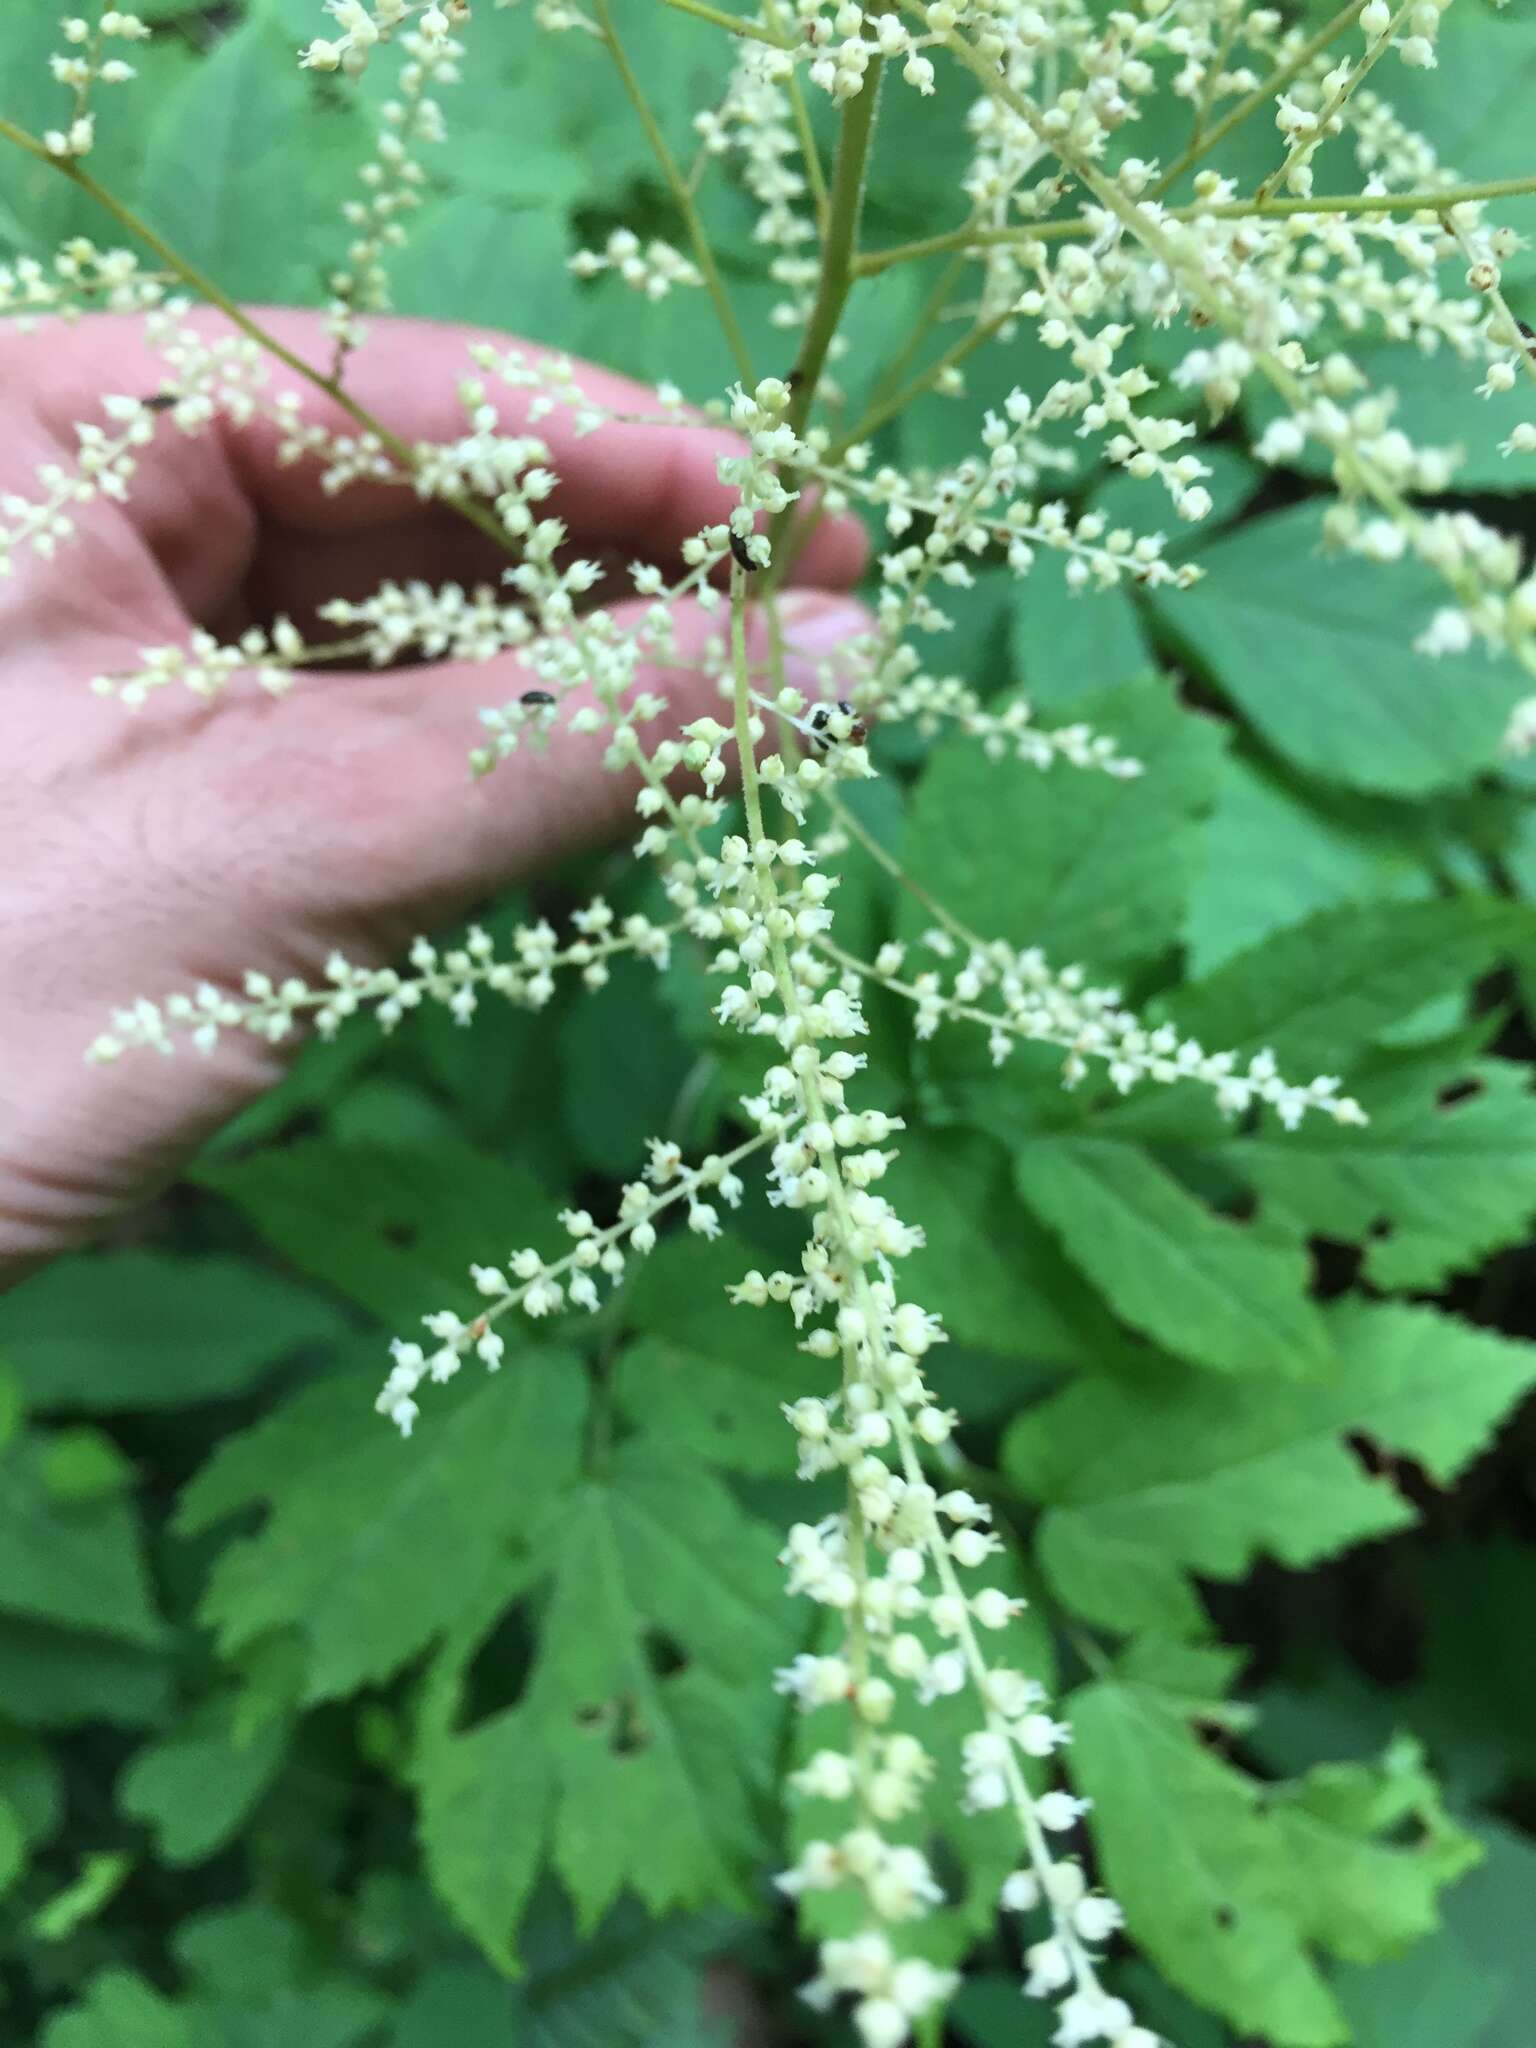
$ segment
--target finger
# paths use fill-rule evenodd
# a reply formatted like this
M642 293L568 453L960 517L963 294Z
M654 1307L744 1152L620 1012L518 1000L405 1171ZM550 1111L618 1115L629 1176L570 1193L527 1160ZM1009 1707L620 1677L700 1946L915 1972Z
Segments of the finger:
M249 516L297 541L373 534L421 514L420 501L395 486L360 482L339 493L325 491L318 460L282 461L283 429L261 416L239 427L224 417L191 439L166 425L143 456L127 508L193 615L202 616L227 597L250 563L256 541ZM490 381L502 431L536 433L562 483L547 509L565 520L577 538L670 553L694 530L725 518L735 498L715 473L720 454L740 451L737 438L718 429L691 425L616 424L579 437L573 412L560 406L532 422L533 393ZM98 419L103 392L149 397L161 388L169 371L133 316L100 315L50 337L44 350L28 337L7 336L0 346L0 393L23 394L53 442L71 447L74 421ZM347 368L346 388L355 401L405 443L456 441L468 430L458 384L475 369L468 349L484 332L421 320L379 319ZM856 521L825 522L803 565L806 580L842 587L860 574L867 550ZM330 344L320 314L273 308L258 314L262 327L298 359L326 374ZM654 415L658 401L644 386L580 361L572 369L584 397L605 410ZM358 433L357 418L290 369L275 366L269 392L299 391L304 419L332 432ZM186 323L209 337L230 332L221 315L200 309ZM549 360L549 352L512 343L532 365Z
M564 716L545 753L522 747L491 775L477 782L468 774L468 753L484 738L478 708L506 703L536 680L516 663L499 661L333 678L318 684L302 718L298 697L279 707L251 706L268 738L254 746L249 725L216 768L205 794L211 812L237 842L259 833L263 859L245 871L244 887L261 892L272 912L339 932L379 923L389 945L460 910L488 891L556 857L614 836L633 823L637 778L604 770L605 739L569 733ZM709 710L728 723L715 659L705 673L705 655L726 633L729 615L690 604L676 607L679 666L642 669L634 687L666 697L665 732ZM845 599L810 591L787 594L782 603L792 683L817 693L816 662L870 623L867 612ZM756 618L749 620L749 660L767 658L767 632ZM644 607L635 601L611 610L621 629L634 630ZM578 690L561 702L573 710L586 694Z

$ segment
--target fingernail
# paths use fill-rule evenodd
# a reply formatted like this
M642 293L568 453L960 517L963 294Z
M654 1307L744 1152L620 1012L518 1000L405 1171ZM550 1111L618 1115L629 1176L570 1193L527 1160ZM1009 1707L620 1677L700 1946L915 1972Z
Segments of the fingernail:
M861 605L849 599L810 592L791 592L781 600L780 615L789 652L817 656L829 654L850 640L869 631L873 623L870 613Z

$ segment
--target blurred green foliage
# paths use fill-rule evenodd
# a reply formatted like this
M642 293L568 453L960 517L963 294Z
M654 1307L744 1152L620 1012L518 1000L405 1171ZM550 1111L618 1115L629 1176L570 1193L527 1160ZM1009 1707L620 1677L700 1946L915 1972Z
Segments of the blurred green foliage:
M1116 1965L1127 1993L1183 2048L1527 2048L1536 1988L1530 1412L1507 1424L1535 1375L1527 1230L1536 1195L1527 995L1536 946L1533 778L1496 753L1516 679L1479 660L1428 663L1408 652L1414 575L1318 562L1308 479L1264 480L1229 438L1215 447L1221 515L1192 594L1072 599L1050 560L1022 586L984 570L945 653L973 682L1119 733L1151 771L1130 788L998 766L967 745L890 745L865 823L973 925L1087 964L1203 1040L1340 1071L1373 1114L1365 1130L1227 1126L1182 1090L1122 1101L1097 1080L1068 1097L1043 1053L994 1071L979 1040L913 1045L895 1017L870 1048L885 1102L909 1115L899 1196L929 1227L913 1284L953 1331L938 1381L973 1422L963 1449L1031 1564L1033 1668L1059 1665L1102 1864L1143 1958ZM370 1413L387 1337L464 1292L467 1263L537 1241L572 1188L599 1210L649 1131L708 1146L756 1065L710 1023L697 959L617 976L600 998L458 1030L441 1015L316 1049L114 1245L56 1264L0 1305L0 2036L45 2048L724 2048L731 2027L699 1997L747 1996L776 2042L836 2038L793 2000L798 1938L765 1879L785 1853L777 1785L792 1736L769 1681L808 1624L779 1594L778 1531L800 1506L777 1408L807 1383L775 1326L724 1309L725 1281L788 1246L783 1218L749 1198L732 1241L667 1241L595 1322L517 1338L500 1378L455 1387L402 1445ZM732 375L700 294L648 308L570 276L566 256L616 223L672 232L671 204L599 50L485 9L397 285L400 308L511 330L711 395ZM294 67L311 0L157 5L166 27L104 118L95 170L234 294L314 304L345 240L334 201L366 154L386 63L355 94ZM1536 71L1530 12L1465 0L1445 25L1441 75L1396 83L1465 176L1508 174ZM928 1937L946 1954L982 1951L947 2037L980 2048L1045 2042L990 1909L1008 1848L977 1821L951 1826L939 1851L956 1904ZM959 101L888 95L865 231L876 242L922 234L966 144ZM1382 344L1370 356L1432 438L1467 442L1466 482L1527 533L1532 517L1463 373ZM1039 353L1024 339L978 359L964 400L925 398L881 442L909 464L951 457ZM679 15L647 7L636 53L673 144L719 86L716 39ZM13 157L0 177L0 240L31 253L105 225L65 179ZM746 198L713 178L704 213L760 362L783 356ZM855 297L842 378L854 406L901 344L930 278L898 268ZM38 128L50 119L54 9L26 4L0 17L0 111ZM868 948L927 921L856 853L844 892ZM640 887L621 853L541 882L542 911L598 886L626 906ZM1084 473L1070 493L1152 522L1151 493ZM1235 159L1265 169L1273 145L1254 123Z

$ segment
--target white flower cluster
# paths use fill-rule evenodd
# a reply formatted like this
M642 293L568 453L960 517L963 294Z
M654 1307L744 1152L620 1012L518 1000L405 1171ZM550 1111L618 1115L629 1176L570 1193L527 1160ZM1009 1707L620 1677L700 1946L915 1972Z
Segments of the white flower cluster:
M602 251L580 250L569 259L569 268L580 278L593 278L611 269L629 286L654 302L666 297L675 287L701 287L705 281L697 266L667 242L654 238L644 244L630 229L620 228L611 231Z
M1150 1026L1120 1006L1119 990L1091 987L1081 966L1054 971L1037 948L1015 949L1002 941L986 942L966 934L968 952L948 987L937 969L906 970L907 947L887 941L871 964L858 961L832 945L826 949L852 983L872 978L914 1005L914 1035L927 1040L947 1021L962 1021L985 1028L993 1064L1002 1064L1019 1042L1046 1043L1066 1050L1062 1081L1071 1088L1085 1079L1092 1061L1104 1061L1111 1084L1123 1094L1144 1080L1170 1086L1186 1080L1211 1091L1221 1114L1234 1118L1261 1104L1273 1108L1285 1129L1295 1129L1310 1111L1349 1126L1367 1121L1358 1101L1340 1094L1338 1078L1324 1075L1300 1085L1281 1077L1272 1050L1261 1050L1244 1064L1232 1051L1210 1053L1170 1023ZM937 927L925 935L925 946L947 960L960 951L949 931ZM988 995L996 998L996 1009L981 1006Z
M1095 769L1119 780L1135 779L1145 771L1142 762L1121 752L1118 741L1080 722L1052 729L1036 725L1034 708L1026 697L1013 697L999 710L989 709L958 675L937 678L922 671L903 682L881 706L885 718L912 721L920 734L932 738L949 724L980 741L986 757L993 760L1012 758L1044 770L1059 760L1078 768Z
M41 494L31 500L16 493L0 493L0 575L8 574L16 554L25 549L47 560L77 533L77 512L101 497L124 501L137 470L139 453L154 437L157 419L164 418L184 433L195 433L220 414L241 425L256 415L267 372L261 346L245 334L209 338L184 324L187 301L177 298L159 303L146 317L146 338L167 365L164 388L151 399L129 394L106 394L100 402L106 422L76 422L77 447L73 463L50 461L37 466Z
M125 83L137 75L132 64L110 51L114 43L137 43L150 37L151 29L137 14L107 7L94 23L81 16L65 16L60 23L65 48L52 54L48 63L55 81L69 90L74 99L65 126L45 130L43 141L48 153L58 159L79 159L89 154L95 144L95 117L89 104L95 86Z
M356 234L347 251L347 267L331 273L330 327L341 356L363 338L356 313L384 310L391 304L386 257L406 241L405 217L420 206L426 172L416 150L443 143L446 130L434 90L457 83L463 46L446 33L431 34L422 29L400 37L406 56L398 77L398 95L383 102L374 156L358 171L365 197L344 202L343 217Z
M138 710L154 691L175 684L206 700L219 696L237 674L250 670L259 686L273 697L283 697L292 686L295 666L318 657L306 645L291 620L279 616L268 629L252 626L232 645L221 644L215 636L202 629L193 629L188 647L169 645L141 649L138 669L95 675L89 685L95 695L116 698L129 710Z
M358 965L336 951L326 962L324 985L312 986L296 975L277 982L259 971L248 972L240 998L206 983L191 994L174 994L162 1003L143 998L114 1014L112 1029L95 1040L88 1055L95 1062L111 1062L133 1047L171 1053L177 1034L185 1034L200 1053L212 1053L224 1031L242 1030L271 1044L283 1042L306 1017L322 1038L332 1038L344 1021L370 1006L378 1026L387 1033L422 1003L439 1003L461 1026L469 1023L487 992L524 1009L539 1010L552 1001L561 969L575 969L587 990L599 989L609 978L608 960L617 953L629 953L662 969L668 964L675 925L657 923L637 912L617 921L611 907L600 897L571 917L576 937L563 942L546 920L514 929L507 954L499 958L493 937L478 926L471 927L462 944L444 952L423 936L408 949L411 972Z
M713 157L739 159L741 180L758 209L753 238L772 253L769 269L771 280L790 294L773 309L773 323L783 329L797 329L808 315L820 268L816 221L806 201L815 199L801 165L803 151L797 132L797 116L805 113L794 74L785 75L782 53L757 43L744 42L737 53L728 90L720 108L701 111L694 121L704 149Z
M100 402L108 424L75 422L77 449L73 465L48 460L36 468L42 494L31 500L14 493L0 492L0 577L11 572L13 557L24 548L50 560L60 544L75 536L77 511L102 496L122 502L137 468L138 452L154 438L155 415L138 397L107 395Z
M165 299L168 279L164 274L144 271L136 254L127 249L101 249L83 235L65 242L47 263L25 255L0 265L0 316L12 316L23 331L29 331L39 316L50 315L73 321L85 310L136 312L151 309Z
M571 1307L595 1314L601 1303L600 1282L616 1286L626 1270L628 1253L644 1257L657 1243L656 1217L685 1206L689 1229L709 1239L721 1232L717 1200L735 1207L744 1191L736 1166L764 1143L759 1136L722 1155L711 1155L694 1168L685 1167L675 1144L653 1138L645 1178L623 1187L618 1221L601 1230L587 1210L563 1210L559 1219L572 1243L570 1252L548 1261L534 1247L515 1248L502 1266L478 1265L470 1268L474 1285L489 1306L467 1320L451 1310L436 1311L422 1318L435 1349L398 1339L391 1344L392 1368L374 1405L407 1437L420 1414L415 1395L426 1378L441 1385L456 1375L470 1351L493 1372L501 1367L506 1341L492 1325L514 1307L534 1321Z
M945 1336L938 1319L900 1292L896 1268L924 1239L879 1189L896 1155L885 1144L901 1127L882 1110L854 1110L846 1094L865 1061L848 1047L868 1030L855 989L829 984L814 949L831 924L832 878L818 873L803 842L766 837L750 749L750 688L737 638L737 747L744 763L750 838L726 838L710 880L726 929L715 969L731 975L716 1011L722 1020L772 1039L779 1054L746 1109L771 1143L769 1199L806 1217L800 1271L748 1272L730 1293L741 1306L787 1305L809 1357L841 1365L838 1391L804 1397L785 1411L799 1441L801 1476L843 1475L846 1507L791 1531L785 1555L790 1588L841 1616L845 1641L837 1654L801 1656L777 1680L805 1711L835 1704L851 1718L847 1748L820 1751L801 1787L850 1807L849 1826L834 1839L812 1841L780 1883L791 1892L854 1885L862 1895L868 1920L857 1936L824 1942L806 1997L820 2007L847 1993L864 2048L898 2048L952 1986L952 1976L900 1951L890 1930L927 1913L943 1894L921 1851L889 1840L882 1827L917 1805L933 1764L920 1741L885 1736L902 1685L920 1701L965 1694L977 1718L964 1758L971 1810L1008 1806L1017 1818L1031 1870L1048 1886L1058 1866L1050 1836L1073 1827L1083 1807L1066 1792L1033 1793L1022 1760L1050 1755L1066 1732L1042 1712L1039 1685L983 1652L982 1635L1006 1630L1021 1604L997 1584L963 1584L1003 1547L987 1527L989 1510L959 1490L940 1495L925 1475L924 1454L947 1444L957 1419L930 1392L922 1361ZM1027 1986L1045 1996L1066 1989L1059 2038L1076 2042L1122 2037L1133 2022L1129 2009L1101 1989L1087 1944L1059 1909L1049 1939L1066 1973L1033 1966ZM738 618L744 577L735 573Z
M342 71L351 78L361 76L376 45L387 41L409 21L425 44L441 43L469 19L469 0L371 0L325 0L326 11L335 19L336 35L313 40L300 55L300 65L319 71Z

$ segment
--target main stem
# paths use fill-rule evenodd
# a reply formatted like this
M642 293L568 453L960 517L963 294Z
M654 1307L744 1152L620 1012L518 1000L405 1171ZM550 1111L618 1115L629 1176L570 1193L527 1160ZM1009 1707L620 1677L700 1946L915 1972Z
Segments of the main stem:
M867 69L861 90L844 105L828 209L817 295L790 378L791 398L785 418L798 438L805 431L827 356L856 274L857 233L884 60L875 57ZM775 553L793 512L792 506L776 516L768 531Z

